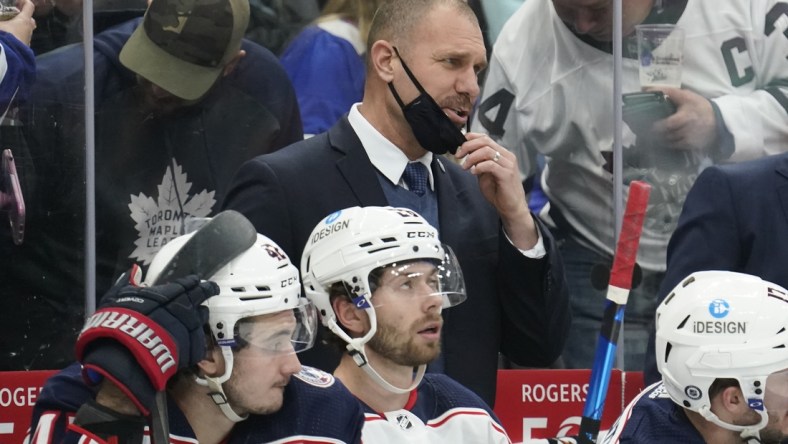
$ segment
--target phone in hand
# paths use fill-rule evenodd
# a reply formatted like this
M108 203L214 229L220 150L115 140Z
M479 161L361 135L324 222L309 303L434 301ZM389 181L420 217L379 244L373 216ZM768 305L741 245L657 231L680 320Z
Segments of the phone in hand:
M623 105L622 111L624 120L630 128L636 135L647 134L650 130L654 122L665 118L671 115L676 111L676 107L662 91L649 91L647 92L639 92L627 93L622 95Z

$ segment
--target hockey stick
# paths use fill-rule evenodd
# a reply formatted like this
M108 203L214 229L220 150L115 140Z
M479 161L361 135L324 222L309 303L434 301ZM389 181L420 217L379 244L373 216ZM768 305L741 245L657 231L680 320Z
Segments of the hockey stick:
M578 442L584 444L596 442L600 427L604 405L616 352L618 337L623 320L628 297L631 289L633 272L651 187L646 182L632 181L629 186L629 193L621 229L611 270L602 323L599 336L581 423Z
M256 230L249 220L239 213L233 210L227 210L218 214L203 226L188 240L165 266L153 284L159 284L189 275L195 274L204 279L210 277L225 265L252 246L257 238ZM169 442L169 429L166 393L162 391L156 394L154 404L151 409L151 437L154 444L165 444Z
M253 245L257 237L256 230L249 220L239 213L233 210L226 210L216 215L196 232L180 249L163 269L152 285L156 285L195 273L202 278L208 278L233 259Z

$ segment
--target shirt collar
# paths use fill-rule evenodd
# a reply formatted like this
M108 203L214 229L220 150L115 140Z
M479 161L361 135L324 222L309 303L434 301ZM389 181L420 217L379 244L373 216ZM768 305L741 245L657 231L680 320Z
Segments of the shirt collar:
M367 121L358 109L359 103L355 103L352 107L348 115L349 122L362 144L373 166L390 181L394 184L402 185L402 175L409 160L399 148L387 139ZM434 177L430 167L434 153L428 152L417 160L426 166L429 174L430 189L434 191Z

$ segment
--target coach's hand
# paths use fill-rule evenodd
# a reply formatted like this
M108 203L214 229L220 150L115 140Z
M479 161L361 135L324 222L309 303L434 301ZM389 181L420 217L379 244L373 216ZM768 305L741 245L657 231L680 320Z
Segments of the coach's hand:
M203 328L209 318L207 308L200 305L208 298L219 293L218 286L212 282L201 282L197 276L189 276L170 283L147 288L128 285L116 285L102 299L96 312L86 322L76 344L76 356L83 366L83 374L89 383L97 383L107 377L130 398L143 415L148 416L156 392L164 389L168 380L180 369L198 363L205 355L205 334Z

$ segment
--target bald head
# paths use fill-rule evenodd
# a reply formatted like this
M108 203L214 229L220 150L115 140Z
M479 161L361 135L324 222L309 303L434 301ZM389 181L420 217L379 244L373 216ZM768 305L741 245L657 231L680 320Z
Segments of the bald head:
M455 9L459 15L464 16L478 26L477 16L464 0L397 0L384 2L378 10L373 19L367 42L367 53L369 54L374 41L383 40L394 42L401 47L406 47L409 43L409 37L413 35L415 30L424 18L435 8L443 6Z

